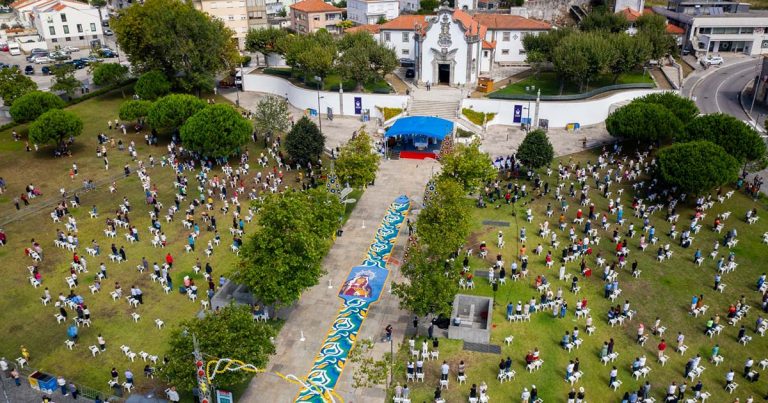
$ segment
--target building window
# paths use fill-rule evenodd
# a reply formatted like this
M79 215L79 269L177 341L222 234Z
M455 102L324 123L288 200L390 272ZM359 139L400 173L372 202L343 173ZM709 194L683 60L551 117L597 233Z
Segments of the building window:
M231 21L234 21L234 17L235 16L231 15L229 17L228 15L228 19Z
M54 38L50 40L52 41L50 42L54 43L58 42L58 39L56 38Z
M313 20L316 21L320 21L320 16L317 16L317 15L313 17Z
M76 24L76 28L78 33L82 33L83 31L82 24Z
M502 35L502 41L508 42L509 40L510 42L510 32L503 32Z
M409 55L409 50L407 49L403 49L402 51L402 55Z
M409 41L409 33L407 32L403 32L402 35L402 40L404 43L408 43Z
M526 53L525 49L520 49L519 51L519 55L525 55Z
M391 40L391 34L388 32L384 34L385 40L386 42L390 42Z
M67 22L66 14L60 14L61 18L62 23L63 22Z
M71 37L65 37L65 41L69 42L70 40L71 42Z
M63 28L64 34L69 34L69 29L68 25L64 25Z
M94 23L90 23L90 28L91 32L96 32L96 24Z
M502 49L502 55L509 55L509 51L508 49L504 49L503 51Z
M50 35L56 35L55 31L55 27L53 26L49 26L49 31Z
M85 37L83 36L79 36L79 40L81 40L81 41L85 39Z
M98 35L92 35L93 40L94 39L98 39Z
M486 58L489 56L489 52L486 50L487 51L483 51L483 57Z

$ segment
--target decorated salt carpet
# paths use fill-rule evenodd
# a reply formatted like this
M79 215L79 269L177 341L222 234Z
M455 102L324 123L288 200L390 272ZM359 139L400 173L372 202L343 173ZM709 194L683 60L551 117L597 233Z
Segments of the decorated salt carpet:
M405 196L400 196L390 206L376 232L374 241L371 245L362 264L352 268L339 293L342 303L338 314L332 325L307 377L310 388L301 389L295 402L324 402L322 396L334 389L342 372L350 351L354 344L363 322L367 315L369 307L379 299L389 273L387 261L392 251L401 226L410 207L410 200Z

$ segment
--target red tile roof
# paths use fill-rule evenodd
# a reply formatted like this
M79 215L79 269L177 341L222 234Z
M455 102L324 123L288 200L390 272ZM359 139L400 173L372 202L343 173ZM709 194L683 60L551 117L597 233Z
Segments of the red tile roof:
M477 35L484 36L485 32L485 27L481 26L481 24L473 19L472 16L461 10L455 10L453 14L454 19L460 21L463 26L466 30L465 35L469 36L472 35Z
M345 10L334 6L330 4L326 3L322 0L304 0L290 6L290 8L299 11L309 13L332 12L341 12Z
M675 25L667 23L666 28L666 32L673 35L682 35L685 33L684 29Z
M642 14L642 12L634 10L634 9L628 7L621 10L617 13L623 14L627 21L632 22L636 21Z
M421 15L402 15L398 17L378 26L380 30L415 30L415 26L419 23L422 27L426 27L426 20L427 16Z
M364 24L366 25L361 25L348 28L344 31L347 33L366 32L372 33L370 34L375 34L380 32L380 26L376 24Z
M490 41L483 40L482 43L482 48L485 49L494 49L496 45L496 42L494 41L488 42Z
M474 19L487 28L493 30L499 30L503 29L512 30L548 30L552 28L550 24L545 22L526 18L517 15L501 14L475 14Z

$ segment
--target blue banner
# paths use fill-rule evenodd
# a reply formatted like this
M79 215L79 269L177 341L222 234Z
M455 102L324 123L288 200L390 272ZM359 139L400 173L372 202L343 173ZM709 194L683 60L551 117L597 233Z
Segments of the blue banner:
M358 115L362 113L362 98L360 97L355 97L354 100L354 104L355 114Z
M521 105L514 105L513 123L521 123L523 106Z

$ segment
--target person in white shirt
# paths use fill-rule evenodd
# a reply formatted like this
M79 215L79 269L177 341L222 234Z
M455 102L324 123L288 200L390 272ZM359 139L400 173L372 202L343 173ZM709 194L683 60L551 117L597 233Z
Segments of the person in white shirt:
M444 361L441 367L441 380L447 380L448 378L449 370L449 366L446 361Z
M725 378L726 382L726 388L733 382L735 375L735 373L733 369L732 369L726 374Z
M171 388L166 390L166 394L170 402L174 403L179 402L180 398L178 392L177 392L175 387L171 387Z

